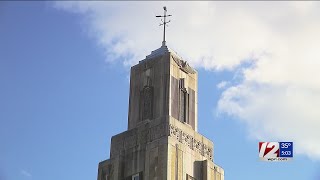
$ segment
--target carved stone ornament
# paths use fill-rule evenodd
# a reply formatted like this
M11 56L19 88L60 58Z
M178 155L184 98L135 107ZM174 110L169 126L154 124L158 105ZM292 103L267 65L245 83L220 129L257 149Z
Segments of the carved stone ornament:
M184 132L179 128L174 126L175 125L170 124L169 127L169 136L170 136L177 139L180 143L182 143L186 145L191 149L197 152L203 156L209 158L207 159L213 160L212 151L213 153L212 148L210 148L199 140L195 139L193 136L188 134Z
M181 143L185 145L194 151L211 160L212 162L213 158L213 149L202 143L201 141L196 139L191 135L185 132L179 128L171 124L169 124L169 128L167 129L165 124L160 124L158 125L153 127L149 129L141 131L137 133L131 135L124 138L124 141L116 141L116 143L112 145L112 154L117 154L123 149L131 148L139 144L144 144L148 142L151 142L164 136L169 136L174 138Z
M173 59L177 64L180 68L182 70L187 73L193 74L197 72L187 63L187 61L182 60L172 55L171 57L173 58Z

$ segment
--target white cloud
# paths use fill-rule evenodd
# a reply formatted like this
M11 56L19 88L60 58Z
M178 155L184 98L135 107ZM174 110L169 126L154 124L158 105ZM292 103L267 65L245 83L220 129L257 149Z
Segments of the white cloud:
M20 173L24 176L30 178L32 177L32 174L25 170L21 170Z
M216 85L218 89L222 89L226 87L226 86L230 83L226 81L222 81Z
M320 105L320 91L313 91L308 88L295 86L291 85L287 86L282 86L267 84L255 84L252 82L244 82L243 84L230 88L224 92L222 97L219 102L219 108L220 112L225 112L240 118L241 120L250 125L250 132L252 136L261 140L270 141L294 141L296 153L303 153L308 155L311 157L320 157L320 145L319 141L320 137L319 128L319 122L320 112L318 108Z
M154 49L160 47L162 38L162 28L158 27L159 20L154 16L162 13L162 6L167 4L169 13L173 14L168 30L167 42L170 47L174 49L194 66L218 71L241 69L242 80L225 89L219 101L217 109L220 113L224 113L234 116L248 124L251 135L260 140L290 140L295 142L295 150L299 153L320 158L320 110L320 79L318 75L320 68L320 14L318 2L202 2L93 2L56 2L55 7L71 12L83 14L89 35L97 39L98 44L105 49L107 60L121 61L126 65L132 65L141 60ZM241 66L245 61L254 65L248 67Z
M208 2L166 2L168 9L168 13L173 14L167 33L167 41L169 46L177 51L194 65L200 67L219 69L232 68L246 60L247 57L259 57L265 50L263 46L268 39L268 34L263 25L250 14L235 10L235 7L230 7L234 14L226 13L221 9L224 4ZM131 65L136 63L141 60L153 50L161 46L162 38L162 29L159 25L160 21L155 16L163 13L162 7L164 2L62 2L56 2L55 7L75 13L83 14L90 36L96 38L99 45L105 49L108 61L113 60L120 60L127 65ZM237 19L233 20L235 15Z

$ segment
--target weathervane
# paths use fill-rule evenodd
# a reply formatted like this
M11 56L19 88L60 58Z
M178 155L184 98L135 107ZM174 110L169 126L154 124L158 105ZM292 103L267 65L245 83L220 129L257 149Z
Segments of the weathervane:
M173 16L171 15L166 15L167 9L164 5L163 10L164 8L164 15L162 16L159 15L155 17L161 17L165 18L162 20L161 18L162 23L159 25L162 26L163 25L164 26L163 35L163 39L162 46L166 46L165 35L165 29L167 28L165 28L170 21L171 20L167 21L166 22L166 17Z

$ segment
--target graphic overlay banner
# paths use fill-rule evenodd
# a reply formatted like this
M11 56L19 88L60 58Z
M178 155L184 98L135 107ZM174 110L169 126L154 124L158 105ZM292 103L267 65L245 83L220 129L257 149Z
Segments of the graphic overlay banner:
M260 160L265 161L287 161L292 159L293 157L293 142L259 142L259 156Z

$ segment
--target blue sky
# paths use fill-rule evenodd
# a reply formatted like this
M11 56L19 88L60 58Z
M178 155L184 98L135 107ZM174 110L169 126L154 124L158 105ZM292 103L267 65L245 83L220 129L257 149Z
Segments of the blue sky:
M113 3L114 9L104 9L107 13L100 16L89 3L89 11L81 5L73 11L68 5L57 5L52 2L0 2L0 122L0 180L33 180L96 179L98 162L108 158L111 136L126 130L129 87L129 67L161 45L161 29L157 30L157 19L153 18L153 14L146 18L156 22L152 24L140 24L140 29L155 38L138 37L141 41L136 44L144 47L133 47L129 43L137 41L132 37L137 35L122 30L131 25L129 22L119 21L119 9L128 8L125 3ZM246 95L253 91L260 95L265 95L265 88L274 90L275 94L266 98L280 97L284 94L280 87L286 86L286 93L294 88L293 94L299 97L300 93L308 93L314 82L302 85L294 81L287 81L293 84L270 83L273 79L266 76L259 76L264 82L257 81L253 75L259 72L268 72L265 68L257 69L267 62L259 55L250 56L262 61L245 60L233 61L223 54L213 55L214 62L204 58L213 56L193 46L181 45L170 41L170 29L168 35L168 45L179 53L188 57L199 73L199 117L199 132L214 141L215 147L215 162L225 169L226 180L251 179L292 179L319 180L319 158L309 157L317 154L319 140L312 141L312 137L305 131L281 124L281 120L277 121L286 133L282 134L268 129L271 124L255 123L258 127L252 125L252 117L264 120L265 114L279 113L256 103ZM268 163L258 161L258 140L275 141L297 140L299 152L292 162L276 163ZM312 112L310 116L303 116L310 111L304 110L304 101L293 101L302 103L299 110L305 112L301 116L308 125L308 117L315 127L319 127L317 122L312 120L320 117ZM304 141L309 146L309 137L315 151L302 147ZM248 114L236 110L239 104L249 108L244 108ZM217 88L217 85L224 81L227 87ZM292 69L283 69L290 78ZM316 88L311 98L317 98L318 89ZM287 111L293 109L281 109L284 119ZM106 26L98 24L105 18ZM235 88L241 94L231 94ZM188 48L195 49L195 53L189 53ZM151 6L158 6L161 14L161 3ZM199 29L196 28L185 33L192 33ZM197 53L205 53L200 59ZM154 39L151 43L144 39ZM243 100L237 104L236 98ZM222 46L228 43L221 40ZM255 63L247 66L246 62ZM284 102L281 107L288 107ZM268 118L279 118L277 115ZM263 131L258 131L254 128L263 129ZM226 107L233 110L227 112ZM254 112L251 107L257 107ZM136 55L133 50L139 51ZM176 27L172 24L169 28ZM235 51L235 56L240 56ZM100 28L106 28L103 32ZM283 73L278 76L284 77ZM277 53L284 56L282 52Z

